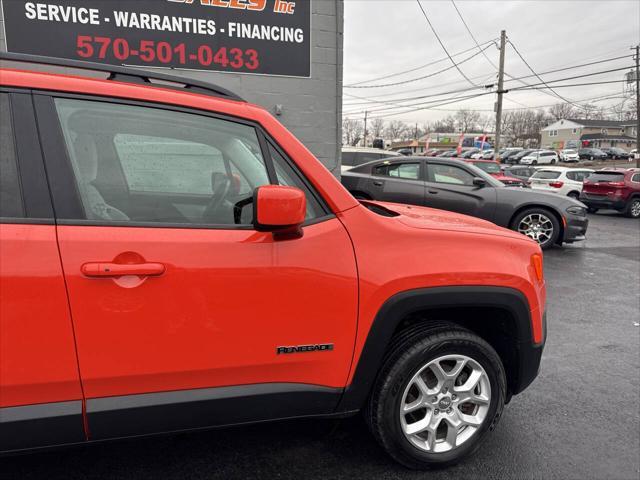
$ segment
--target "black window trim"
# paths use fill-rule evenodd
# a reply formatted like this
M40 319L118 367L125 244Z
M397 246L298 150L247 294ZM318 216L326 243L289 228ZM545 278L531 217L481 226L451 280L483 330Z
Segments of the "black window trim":
M54 225L54 214L46 172L36 122L31 89L25 88L20 88L0 86L0 93L8 95L13 134L20 199L22 206L22 215L18 217L0 217L0 223L13 224Z
M76 180L69 183L69 179L75 179L67 148L54 103L56 98L63 98L160 109L209 117L249 126L255 129L270 183L277 186L278 180L268 147L268 143L272 143L318 201L325 214L321 216L305 221L302 226L309 226L335 218L335 214L331 211L323 197L278 144L259 123L242 118L201 109L185 107L171 104L105 96L44 90L32 90L34 107L45 165L48 177L55 215L55 223L60 225L126 227L191 229L226 230L256 230L253 225L182 223L160 222L136 222L87 219L78 189Z

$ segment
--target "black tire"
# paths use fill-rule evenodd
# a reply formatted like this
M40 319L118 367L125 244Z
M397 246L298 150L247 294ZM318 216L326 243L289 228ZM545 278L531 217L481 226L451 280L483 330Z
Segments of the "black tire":
M556 164L556 159L552 159L551 162L552 165Z
M418 470L450 466L472 454L480 447L484 436L496 426L503 410L506 396L506 377L503 365L498 355L490 345L478 336L453 324L443 322L432 326L421 324L401 332L395 339L379 373L364 413L370 429L376 439L391 457L407 467ZM475 433L461 445L446 452L434 453L420 449L409 441L402 430L400 418L400 407L405 389L412 378L420 369L431 361L445 355L465 355L480 364L489 378L491 393L489 408L486 417Z
M597 213L599 209L597 208L589 207L587 208L588 212L593 214Z
M510 228L515 231L519 231L518 228L523 219L529 215L541 214L548 218L554 228L548 239L542 242L538 241L540 247L544 250L552 247L558 240L560 233L560 223L554 214L550 211L541 207L533 207L520 212L518 215L514 217L510 225Z
M571 197L572 198L578 200L580 195L580 193L576 191L571 191L573 192L569 192L567 196Z
M533 160L532 163L532 165L537 165L538 164L537 160Z
M640 218L640 196L631 198L626 207L624 212L625 216L632 218Z

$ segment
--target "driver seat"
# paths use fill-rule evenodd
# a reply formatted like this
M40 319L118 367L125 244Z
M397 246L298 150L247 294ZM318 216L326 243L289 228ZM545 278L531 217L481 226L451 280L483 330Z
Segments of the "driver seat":
M129 217L122 211L108 204L93 183L96 180L98 171L98 159L97 148L93 137L88 134L79 134L73 145L75 157L75 163L79 174L78 179L78 183L87 217L87 219L117 221L128 221Z

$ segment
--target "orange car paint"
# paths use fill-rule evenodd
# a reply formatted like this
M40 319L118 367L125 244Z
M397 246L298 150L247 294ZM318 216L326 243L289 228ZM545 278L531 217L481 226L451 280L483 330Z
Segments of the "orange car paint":
M545 286L538 278L530 256L541 253L538 245L518 234L477 219L425 208L389 205L400 217L381 217L361 206L314 156L265 109L244 103L167 89L59 75L2 70L2 85L155 102L211 111L258 122L278 142L323 197L336 217L305 227L303 239L276 241L271 233L242 230L77 226L2 225L0 235L2 314L0 318L0 406L82 399L75 350L76 346L85 398L266 382L294 382L340 387L349 385L372 322L383 303L397 292L425 287L454 285L503 286L523 291L530 305L534 342L542 342ZM275 356L276 346L312 343L333 342L333 351ZM128 270L121 277L98 275L108 263ZM58 248L66 277L68 306ZM69 304L77 338L74 346Z
M54 225L23 225L1 224L0 232L0 407L82 399L72 328L60 259L56 242L56 234Z

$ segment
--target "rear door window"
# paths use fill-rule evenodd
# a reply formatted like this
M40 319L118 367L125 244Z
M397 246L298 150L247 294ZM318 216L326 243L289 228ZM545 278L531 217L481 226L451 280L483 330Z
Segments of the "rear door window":
M25 216L18 170L15 140L9 95L5 93L0 93L0 217L11 218L20 218Z
M539 170L530 178L535 179L556 179L560 177L561 173L562 172L555 171L551 171Z
M420 163L394 163L392 164L385 164L374 167L374 174L411 180L420 180Z

